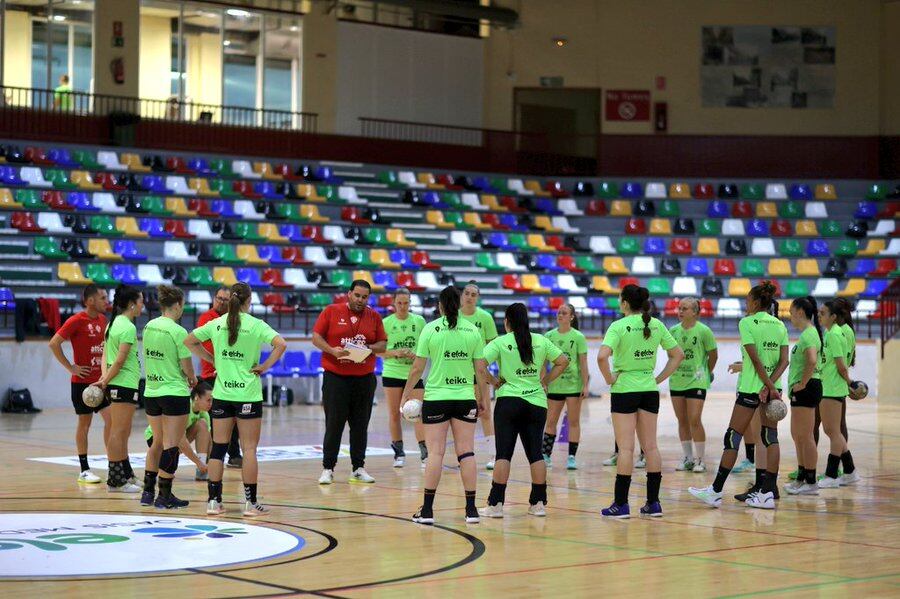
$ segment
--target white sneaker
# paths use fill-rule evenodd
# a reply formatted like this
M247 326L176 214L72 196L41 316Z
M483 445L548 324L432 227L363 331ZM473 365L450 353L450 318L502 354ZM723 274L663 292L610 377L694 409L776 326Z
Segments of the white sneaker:
M689 487L688 491L691 495L712 507L716 507L717 508L721 506L722 498L723 494L720 492L715 492L711 484L710 486L703 488Z
M101 482L101 478L94 474L89 470L85 470L80 473L76 481L80 484L97 484Z
M108 492L113 493L138 493L142 492L142 488L136 485L130 483L126 483L119 487L107 487Z
M528 514L539 517L546 517L545 502L539 502L529 506Z
M854 469L854 472L847 474L843 474L838 480L840 485L843 486L854 484L860 480L860 477Z
M833 478L826 476L818 480L817 484L819 489L825 489L840 488L840 478Z
M136 486L140 488L140 490L143 490L144 486L142 481L140 481L134 476L133 476L129 478L127 482L132 485Z
M684 456L681 462L677 464L675 470L678 471L692 471L694 466L693 459Z
M799 494L800 488L806 483L799 481L793 481L793 482L786 484L784 488L787 493L791 495L795 495Z
M267 507L259 503L253 503L246 500L243 511L243 516L248 517L253 517L266 515L270 513L270 509Z
M637 469L642 469L646 468L646 464L647 464L645 456L642 453L636 461L635 460L634 467Z
M485 466L488 471L492 471L494 469L495 463L495 459L493 458L487 462Z
M318 484L323 485L329 485L333 483L333 474L334 476L333 470L329 469L324 469L318 480Z
M207 502L207 507L206 511L207 515L221 515L226 511L222 503L216 500L211 500Z
M502 503L499 503L495 505L488 505L478 510L480 515L487 518L503 518L504 516Z
M376 482L374 478L368 474L364 468L361 467L354 470L349 479L349 482L354 483L366 483L368 484Z
M403 468L405 464L405 457L401 456L399 456L394 459L393 463L393 467L396 468Z
M617 453L613 453L610 457L603 461L602 464L604 466L613 466L617 465L618 454Z
M771 492L765 492L759 491L751 494L744 502L750 507L762 509L775 509L775 503L774 494Z
M819 489L816 484L802 483L798 488L796 494L801 495L819 495Z
M699 460L694 463L692 470L693 473L701 473L706 472L707 469L705 463L701 460Z

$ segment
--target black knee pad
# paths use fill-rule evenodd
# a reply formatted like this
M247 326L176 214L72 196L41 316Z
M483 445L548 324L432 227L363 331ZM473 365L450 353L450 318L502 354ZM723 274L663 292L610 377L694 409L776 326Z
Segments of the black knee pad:
M766 447L779 443L778 438L778 433L777 428L773 427L761 426L761 437L763 445Z
M209 460L224 460L227 453L229 443L220 443L212 442L212 448L209 455Z
M179 453L180 453L178 447L173 447L168 449L164 449L160 457L159 468L168 473L174 475L178 467Z
M733 450L737 451L739 449L743 436L735 430L733 428L729 427L726 431L724 438L724 450Z
M475 455L474 452L468 452L457 456L458 460L460 464L464 459L471 458L469 457L474 458Z

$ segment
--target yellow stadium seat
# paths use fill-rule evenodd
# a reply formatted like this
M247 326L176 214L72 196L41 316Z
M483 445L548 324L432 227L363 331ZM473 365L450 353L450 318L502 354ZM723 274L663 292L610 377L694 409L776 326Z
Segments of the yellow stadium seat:
M78 185L80 189L86 190L97 191L103 189L102 185L94 182L91 176L87 171L77 170L73 170L70 174L69 181Z
M756 208L756 216L759 218L777 218L778 216L776 204L772 202L758 202Z
M102 260L117 261L124 260L121 256L117 254L113 251L108 239L100 238L93 238L88 240L88 252L94 255L98 259Z
M230 267L213 267L212 279L223 285L230 287L238 282L233 269Z
M882 252L886 249L886 243L884 239L869 239L865 248L861 249L858 253L858 255L867 256L873 256Z
M814 259L798 259L796 263L796 272L797 276L822 276L818 264L818 262Z
M386 269L399 269L400 265L394 262L390 259L388 251L384 249L372 249L369 257L370 261L376 264L379 268Z
M601 292L605 294L609 294L613 293L613 289L609 281L608 277L596 275L592 277L591 286L592 290Z
M330 219L320 214L318 207L314 205L305 204L300 206L300 214L301 218L305 219L312 223L325 223L330 222Z
M287 243L290 241L280 234L277 225L269 223L260 223L258 226L258 234L271 242L278 243Z
M817 236L819 235L817 227L814 221L810 220L801 220L796 222L795 227L795 236Z
M733 278L729 281L728 290L728 295L732 297L745 297L751 289L751 283L749 279L743 278Z
M672 233L671 222L667 219L655 218L651 220L649 227L649 234L656 235L671 235Z
M526 180L524 184L525 189L534 192L534 195L544 197L550 196L550 193L546 191L541 188L540 183L535 180Z
M144 238L148 237L148 234L140 229L136 220L132 217L124 217L120 216L115 218L115 227L125 235L131 237L140 237Z
M416 243L407 239L403 230L392 228L387 230L386 235L386 239L391 243L399 247L415 247Z
M631 206L630 202L623 200L613 200L610 205L609 216L631 216L632 214Z
M770 259L768 266L768 276L791 276L792 274L790 261L786 259Z
M426 222L442 229L451 229L455 228L453 224L446 222L444 219L443 213L437 210L430 210L426 212Z
M236 256L249 265L269 265L269 261L260 257L255 245L241 244L236 246Z
M327 202L327 198L319 196L315 187L310 184L297 184L295 187L296 194L306 199L307 201L319 203L323 203Z
M188 184L189 188L193 189L200 195L218 197L219 193L211 189L206 178L190 178Z
M120 163L128 167L129 170L141 172L149 172L152 170L149 166L145 166L138 155L133 153L124 153L120 155Z
M844 289L839 291L837 295L843 297L856 296L865 291L866 283L864 279L856 278L848 280L847 284Z
M629 274L629 271L621 257L617 256L605 256L603 260L603 267L606 272L613 275L620 275Z
M83 285L92 284L92 280L84 276L79 264L74 262L72 263L59 263L58 265L57 274L58 278L71 285Z
M6 188L0 188L0 207L10 209L16 208L16 209L24 207L23 205L15 200L10 190Z
M281 180L283 179L282 175L274 172L273 168L269 162L253 162L253 171L261 176L265 179L274 180Z
M558 233L562 230L554 226L550 217L545 215L541 215L534 218L534 226L547 232L554 233Z
M504 206L499 204L497 200L496 196L488 194L489 195L481 195L481 204L487 208L492 211L499 212L508 212L508 209Z
M690 187L687 183L672 183L669 187L669 198L674 199L691 199L692 197Z
M363 270L358 270L353 272L353 280L363 280L369 283L373 291L380 292L384 292L385 288L382 286L375 283L372 277L371 271Z
M820 200L832 200L837 199L836 191L833 185L825 183L827 184L817 184L815 188L815 199Z
M196 216L196 212L189 209L184 199L180 197L167 197L165 203L166 209L175 215L180 216Z
M779 318L785 319L790 317L790 308L793 300L787 299L777 299L778 305L778 314Z
M444 185L443 185L437 183L433 174L428 172L422 172L417 175L417 181L422 184L426 185L430 189L444 189Z
M551 290L541 286L537 275L533 274L523 274L521 277L521 282L522 286L528 289L531 293L549 294Z
M482 222L478 213L474 212L467 212L463 215L465 223L477 229L482 230L486 230L491 229L491 226Z
M545 240L542 234L529 234L526 239L527 243L531 246L540 251L551 252L555 252L556 248L548 245Z
M718 239L714 238L702 238L698 241L697 250L697 255L713 255L717 256L721 253Z

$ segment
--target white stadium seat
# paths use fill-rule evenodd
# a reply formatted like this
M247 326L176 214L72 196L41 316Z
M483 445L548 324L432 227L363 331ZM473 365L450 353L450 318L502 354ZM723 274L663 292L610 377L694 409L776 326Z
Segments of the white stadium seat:
M767 184L765 190L765 197L769 200L786 200L788 196L785 185L780 183L774 183L772 184Z

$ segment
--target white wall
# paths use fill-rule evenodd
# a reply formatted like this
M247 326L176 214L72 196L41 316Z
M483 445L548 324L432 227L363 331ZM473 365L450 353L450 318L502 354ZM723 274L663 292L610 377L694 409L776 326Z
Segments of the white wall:
M339 21L337 25L337 65L338 77L336 133L354 135L360 132L358 116L477 127L482 127L483 47L481 40L418 32ZM306 85L315 84L307 80Z

